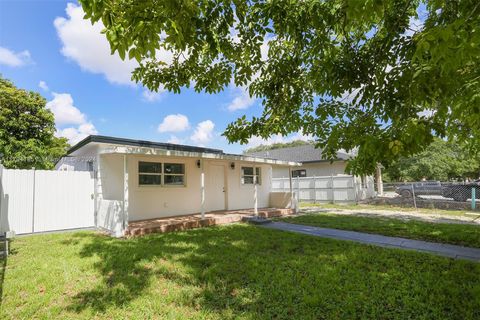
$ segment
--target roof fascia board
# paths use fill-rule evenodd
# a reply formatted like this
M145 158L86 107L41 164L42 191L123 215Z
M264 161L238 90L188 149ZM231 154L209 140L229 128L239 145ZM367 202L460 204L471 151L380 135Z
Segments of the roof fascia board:
M344 162L348 160L349 159L339 159L329 160L326 159L322 160L318 160L304 161L301 163L306 164L320 163L333 162Z
M145 155L176 157L184 157L208 159L226 160L268 164L284 166L300 166L303 164L296 162L292 162L261 158L251 157L247 157L239 155L223 154L209 153L193 152L172 150L168 150L156 148L135 147L117 146L102 148L99 152L99 154L122 154Z
M195 152L194 150L213 153L223 153L223 151L219 149L206 148L191 146L183 145L179 145L149 141L137 140L122 138L110 137L108 136L90 135L72 147L68 150L67 155L68 155L74 152L91 143L106 144L110 144L122 146L143 147L157 148L161 148L167 150L173 150L178 149L191 150Z

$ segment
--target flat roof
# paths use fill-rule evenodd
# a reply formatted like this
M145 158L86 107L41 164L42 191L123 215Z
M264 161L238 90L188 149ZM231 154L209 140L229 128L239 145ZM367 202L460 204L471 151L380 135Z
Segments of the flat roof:
M90 143L101 143L111 145L115 145L101 151L102 154L116 153L127 154L136 154L159 155L168 156L191 157L197 157L209 159L230 160L281 165L298 166L302 163L291 161L286 161L246 155L241 155L224 153L223 150L210 148L192 146L157 142L113 137L96 135L90 135L69 149L67 153L67 156ZM127 148L129 147L136 147L134 148Z
M312 144L307 145L303 145L262 151L252 152L247 153L247 155L257 157L287 161L291 161L305 163L330 162L330 159L323 159L323 149L317 148ZM338 151L334 160L332 161L345 161L351 159L352 155L343 151Z
M166 150L179 151L196 152L205 153L224 154L223 150L217 149L175 144L141 140L130 139L99 135L90 135L79 142L73 146L67 151L67 155L72 153L77 150L89 143L102 143L133 146L139 147L154 148L160 148Z

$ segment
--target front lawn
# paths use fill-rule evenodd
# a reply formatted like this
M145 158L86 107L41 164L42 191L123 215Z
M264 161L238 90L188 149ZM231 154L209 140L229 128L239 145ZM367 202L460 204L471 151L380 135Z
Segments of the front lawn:
M12 245L12 253L7 260L2 289L0 319L23 319L28 318L57 319L234 319L349 319L356 318L379 319L480 319L480 264L454 260L415 252L375 247L238 224L123 240L88 232L42 235L17 238Z
M293 217L289 217L278 219L285 222L299 224L329 228L339 229L371 233L415 239L474 247L480 247L480 226L463 224L432 223L413 220L406 221L401 219L374 217L362 217L350 215L345 215L325 213L312 213Z

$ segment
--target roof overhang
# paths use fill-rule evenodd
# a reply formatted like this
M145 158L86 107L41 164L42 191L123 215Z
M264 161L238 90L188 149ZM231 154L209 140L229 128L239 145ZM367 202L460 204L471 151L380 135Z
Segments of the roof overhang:
M338 159L331 159L333 160L325 159L320 160L304 161L301 163L305 164L324 163L342 162L344 162L349 160L351 159L340 159L336 158Z
M301 166L302 164L298 162L283 161L279 160L260 158L248 156L219 153L197 152L173 150L169 150L158 148L139 147L131 146L111 146L102 148L99 152L99 154L115 154L138 155L158 156L175 157L182 157L195 158L219 160L238 161L263 164L267 164L283 166Z
M82 149L90 145L95 145L102 144L123 146L136 147L156 148L168 150L176 150L193 152L197 152L218 153L222 155L223 151L219 149L201 147L184 145L167 143L139 140L124 138L106 136L96 135L90 135L85 138L72 147L67 151L67 155L74 153L78 150Z

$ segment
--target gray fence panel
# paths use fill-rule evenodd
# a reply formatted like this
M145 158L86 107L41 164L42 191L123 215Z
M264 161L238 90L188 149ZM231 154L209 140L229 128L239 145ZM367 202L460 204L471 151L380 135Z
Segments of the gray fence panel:
M292 178L292 187L294 192L298 193L298 200L306 202L353 202L374 196L373 186L373 182L364 186L358 185L356 177L349 175L340 175L338 176L304 177L300 178ZM286 192L290 190L290 178L272 178L272 192Z

